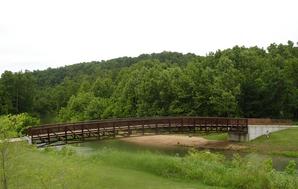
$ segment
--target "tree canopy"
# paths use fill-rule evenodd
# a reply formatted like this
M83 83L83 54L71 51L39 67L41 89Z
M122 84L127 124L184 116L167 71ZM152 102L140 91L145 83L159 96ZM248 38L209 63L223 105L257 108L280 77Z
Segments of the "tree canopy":
M26 112L33 115L42 117L44 122L63 121L73 121L119 117L135 117L181 115L237 117L262 117L298 119L298 49L291 40L286 44L272 44L266 49L255 47L248 48L236 46L230 49L220 50L212 52L205 56L199 56L192 54L184 54L173 52L166 52L150 54L144 54L134 58L124 57L106 61L83 63L58 68L39 71L14 73L7 71L1 75L0 84L0 115L9 114L17 114ZM47 116L55 119L47 120Z

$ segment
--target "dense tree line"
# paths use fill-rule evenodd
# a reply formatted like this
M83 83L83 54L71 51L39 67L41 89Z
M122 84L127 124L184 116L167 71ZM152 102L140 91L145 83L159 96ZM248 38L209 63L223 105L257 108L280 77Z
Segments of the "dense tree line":
M154 54L145 54L135 58L125 57L106 61L82 63L55 69L50 68L44 71L22 72L14 73L7 71L2 74L0 81L0 114L16 114L26 112L40 117L45 121L72 121L109 118L116 117L134 117L180 115L213 116L290 118L298 119L298 49L291 40L286 44L272 44L266 49L255 47L248 48L236 46L230 49L222 50L203 56L170 52L165 52Z

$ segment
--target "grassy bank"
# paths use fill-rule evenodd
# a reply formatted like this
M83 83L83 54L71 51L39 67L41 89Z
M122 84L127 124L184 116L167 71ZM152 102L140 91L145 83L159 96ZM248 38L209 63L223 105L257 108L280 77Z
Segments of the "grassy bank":
M21 143L17 144L9 144L9 148L7 162L8 188L17 189L37 189L41 188L50 189L62 189L66 188L73 189L81 189L106 188L110 189L143 188L208 188L243 188L256 189L271 188L294 189L298 188L297 165L292 161L283 172L276 171L272 166L272 162L270 159L266 160L244 158L236 155L231 159L227 159L222 155L214 153L191 151L188 155L181 157L177 155L163 154L159 152L147 151L140 147L131 149L121 143L117 143L120 147L115 146L98 148L95 152L83 156L78 154L70 147L66 147L59 150L48 148L42 150ZM273 133L268 137L261 137L253 141L242 144L248 146L248 150L251 151L273 155L281 155L291 157L298 157L298 128L294 128ZM209 134L202 137L213 140L226 140L226 134Z
M269 139L265 136L258 137L258 138L254 140L249 142L244 142L240 144L248 147L244 150L250 152L255 152L263 154L274 155L289 157L298 158L298 128L290 128L292 129L281 130L283 131L274 132L270 134ZM209 140L213 140L222 141L228 140L228 136L227 133L212 133L208 134L200 134L196 135L199 136Z
M265 137L267 136L262 136L246 144L249 148L251 151L255 151L259 153L263 153L275 155L280 155L290 157L298 157L298 128L290 128L292 129L288 129L276 132L270 134L269 138Z
M195 180L190 181L188 180L177 178L165 177L140 169L134 169L107 162L102 159L97 159L94 157L81 157L75 154L72 150L64 149L61 151L51 150L41 151L22 144L10 146L10 153L8 174L8 181L9 189L41 189L39 188L48 189L87 189L104 188L109 189L154 188L158 189L177 188L175 189L186 188L190 189L192 188L213 189L221 187L212 187ZM111 154L110 158L115 160L122 157L112 157L116 154Z
M116 165L119 167L129 168L149 172L166 177L177 178L191 180L197 180L205 184L230 188L278 188L298 188L298 178L296 172L296 166L294 162L289 165L284 172L278 172L273 169L271 159L261 161L258 159L248 159L235 155L231 161L226 159L223 155L207 152L191 151L188 155L181 157L166 156L162 154L153 154L149 152L134 154L107 149L92 157L96 160L101 160L108 164Z
M236 155L232 160L226 160L223 155L206 152L199 152L193 151L183 157L167 155L148 151L128 151L110 148L103 148L96 153L85 156L80 156L75 153L72 148L67 147L59 151L51 149L47 149L43 151L28 147L27 145L13 145L10 150L11 156L9 171L9 188L26 188L30 189L39 188L66 188L77 189L82 188L86 189L91 188L176 188L258 188L298 188L298 179L292 164L285 172L274 171L271 160L253 162Z

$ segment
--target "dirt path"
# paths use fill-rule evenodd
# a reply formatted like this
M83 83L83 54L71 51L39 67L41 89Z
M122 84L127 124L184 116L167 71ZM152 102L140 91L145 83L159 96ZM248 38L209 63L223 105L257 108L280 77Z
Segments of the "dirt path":
M208 140L201 137L194 136L190 137L185 135L152 135L150 136L141 136L125 138L121 138L120 140L137 144L142 145L156 146L165 147L170 147L181 146L198 148L209 149L222 149L239 150L243 149L246 147L237 143L226 141L222 141Z

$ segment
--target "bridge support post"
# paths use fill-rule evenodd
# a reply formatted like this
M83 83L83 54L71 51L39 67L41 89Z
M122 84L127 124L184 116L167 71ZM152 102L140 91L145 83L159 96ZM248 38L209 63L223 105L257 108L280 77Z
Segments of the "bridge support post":
M181 120L181 127L183 134L184 132L184 127L183 129L184 125L183 118Z
M47 134L48 140L48 144L50 144L50 136L49 129L47 129Z
M33 144L34 144L33 141L34 143L33 139L33 135L31 135L30 138L30 142L28 143Z
M64 130L65 144L67 144L67 128L65 126Z
M84 141L84 126L81 126L81 140Z
M100 140L100 129L98 125L97 130L97 139Z
M132 135L131 134L131 130L129 124L128 126L128 136Z
M194 118L193 123L193 133L197 132L196 131L196 122Z
M145 131L144 124L142 124L142 135L144 135Z
M113 124L113 138L117 137L116 136L116 132L114 122Z

